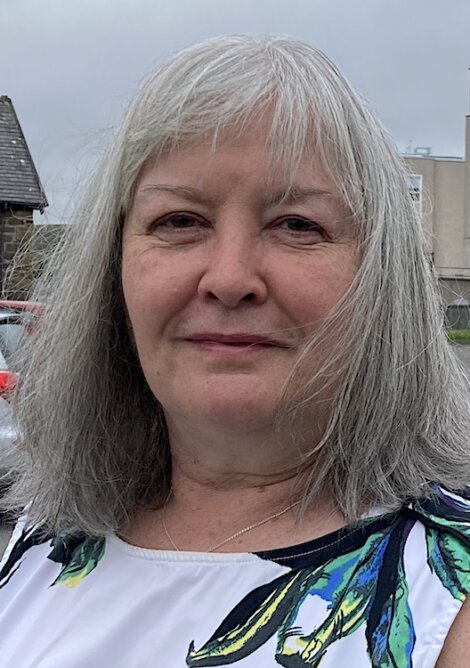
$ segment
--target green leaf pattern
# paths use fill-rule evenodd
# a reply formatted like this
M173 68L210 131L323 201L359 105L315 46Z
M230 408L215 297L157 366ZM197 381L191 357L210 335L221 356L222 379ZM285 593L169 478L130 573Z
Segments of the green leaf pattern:
M367 633L369 637L368 647L372 666L379 668L409 668L412 664L412 654L415 642L415 637L412 616L408 601L408 584L404 573L403 554L398 565L398 576L396 589L390 592L382 609L379 623Z
M231 665L254 653L272 638L276 637L275 662L287 668L315 668L320 666L329 649L335 643L364 627L368 655L371 668L411 668L415 639L412 612L409 605L409 589L404 564L404 550L409 533L417 520L424 525L428 567L453 598L463 603L470 590L470 502L437 488L436 499L416 500L386 523L365 536L365 542L351 542L352 547L335 556L331 549L323 564L317 560L313 566L304 561L301 568L293 568L274 580L250 592L227 616L209 640L198 649L191 642L185 664L190 668ZM30 548L50 540L52 550L47 557L60 565L60 571L52 585L60 584L70 588L76 587L97 568L105 554L106 538L74 534L61 534L51 540L39 531L24 529L0 572L0 586L4 587L17 571L25 554ZM318 597L325 603L325 617L316 623L309 622L308 609L303 607L309 597Z
M365 547L332 560L320 569L318 579L308 590L308 595L317 595L330 602L329 606L330 612L322 624L311 633L306 635L293 632L288 626L295 626L295 620L291 615L280 630L278 649L276 656L277 662L285 666L317 666L333 642L352 633L360 627L364 622L374 594L377 581L377 575L389 537L389 531L371 536ZM299 660L293 661L294 656Z
M105 539L101 537L85 537L71 550L65 550L66 557L62 565L62 569L53 584L62 584L70 588L74 588L88 575L94 570L104 555L105 549ZM67 537L59 536L53 543L55 549L57 549L59 541L66 541ZM54 550L50 557L53 558Z
M455 599L463 602L470 591L470 504L465 501L458 501L442 492L435 512L425 503L415 502L410 504L410 514L414 514L414 518L371 535L363 547L331 559L318 569L295 571L287 581L285 576L274 582L272 590L247 619L236 619L236 615L229 615L222 626L224 633L217 633L197 651L191 643L187 658L187 666L191 668L230 665L251 654L277 633L276 663L289 668L314 668L319 666L332 644L358 630L364 624L366 628L367 647L371 668L411 668L415 637L412 613L408 601L409 589L404 566L404 549L409 531L417 518L425 525L428 566ZM298 626L299 613L307 596L318 596L328 602L326 618L316 627L304 630ZM387 553L394 545L399 547L398 553L393 553L387 560ZM389 589L378 591L378 582ZM227 630L227 622L233 625Z

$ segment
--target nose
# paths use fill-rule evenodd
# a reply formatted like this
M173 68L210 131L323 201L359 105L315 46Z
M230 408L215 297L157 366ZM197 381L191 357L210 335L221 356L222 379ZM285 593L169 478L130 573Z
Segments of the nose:
M238 232L220 236L214 240L208 252L208 257L204 272L199 282L198 293L203 299L216 300L228 308L235 308L246 303L261 304L266 300L268 292L256 240L245 234Z

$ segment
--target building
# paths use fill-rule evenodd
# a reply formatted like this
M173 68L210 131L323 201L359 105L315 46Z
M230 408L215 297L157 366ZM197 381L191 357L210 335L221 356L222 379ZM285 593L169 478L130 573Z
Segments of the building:
M33 230L33 211L38 210L42 213L48 203L11 100L6 96L0 96L0 284L2 295L9 298L22 299L28 298L33 280L33 268L34 264L29 243ZM24 249L18 254L20 248Z
M467 115L465 129L466 138L464 158L433 156L428 148L415 149L415 153L403 155L410 173L409 182L411 195L422 217L428 239L429 251L438 275L444 302L450 304L458 300L470 300L470 115Z

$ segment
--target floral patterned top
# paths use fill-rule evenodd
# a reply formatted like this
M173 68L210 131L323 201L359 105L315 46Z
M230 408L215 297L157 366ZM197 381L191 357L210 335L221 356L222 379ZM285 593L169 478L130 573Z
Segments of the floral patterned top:
M430 668L434 666L451 625L470 589L470 501L437 487L435 499L414 501L400 511L367 518L363 523L293 547L256 553L216 554L156 551L132 546L113 536L102 538L80 535L60 535L49 539L19 523L0 565L0 654L2 665L18 668L122 668L230 666L245 668L369 667L380 668Z

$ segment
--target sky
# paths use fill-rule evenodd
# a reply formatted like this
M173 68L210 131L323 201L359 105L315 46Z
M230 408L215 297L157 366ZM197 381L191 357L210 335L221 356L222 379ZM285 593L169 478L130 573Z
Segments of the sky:
M44 215L35 217L36 222L69 222L94 165L142 79L149 75L163 59L181 48L210 37L233 33L293 35L323 50L334 61L356 89L368 100L402 152L419 147L430 147L434 155L464 156L464 115L469 112L470 86L470 0L79 0L0 0L0 94L11 97L50 204Z

